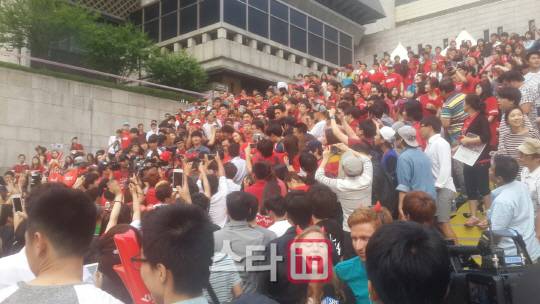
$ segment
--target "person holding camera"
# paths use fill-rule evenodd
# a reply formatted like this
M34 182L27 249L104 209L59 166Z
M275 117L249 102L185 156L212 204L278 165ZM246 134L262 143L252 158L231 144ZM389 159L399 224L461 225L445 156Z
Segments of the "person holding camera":
M120 170L117 170L113 172L113 176L117 181L122 191L122 193L124 193L127 186L128 181L129 177L129 156L126 154L120 154L117 161L120 166Z

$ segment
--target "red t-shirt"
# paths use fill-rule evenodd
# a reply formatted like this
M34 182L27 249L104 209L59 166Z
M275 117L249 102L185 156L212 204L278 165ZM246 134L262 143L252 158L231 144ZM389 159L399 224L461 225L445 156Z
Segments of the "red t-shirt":
M417 133L416 136L416 140L419 145L420 146L422 147L422 151L424 151L426 147L427 140L422 138L420 132L420 125L421 125L420 121L417 121L413 126Z
M30 166L25 164L23 165L17 165L13 166L12 171L19 174L23 173L23 169L24 171L28 171L30 170ZM16 178L15 181L15 183L18 183L19 178Z
M416 71L412 69L411 69L403 81L404 83L404 89L407 90L409 86L413 84L414 82L414 78L416 74Z
M126 186L129 178L129 172L127 171L114 171L113 175L114 177L117 181L124 194Z
M426 74L431 71L431 67L430 67L432 62L434 61L432 60L428 60L424 63L423 67L423 71L425 75Z
M486 110L488 114L486 117L489 118L489 116L495 116L495 120L494 118L490 123L491 140L489 144L490 146L495 147L499 140L499 137L497 131L498 126L499 128L500 122L497 121L497 117L499 113L498 108L498 102L496 97L493 96L488 98L485 102L487 106Z
M122 149L128 148L128 147L131 142L131 134L129 132L125 132L121 134L122 145Z
M473 93L475 92L475 88L478 82L480 82L480 81L477 76L473 79L472 77L468 76L465 78L469 81L468 82L467 84L462 84L461 88L459 91L464 94L468 94Z
M159 201L156 197L155 192L155 187L151 187L147 192L145 198L147 205L155 205L159 203Z
M403 83L403 79L401 75L396 73L393 74L388 76L387 75L385 85L388 88L396 87L398 90L399 92L400 90L400 83Z
M384 73L380 72L378 72L370 75L369 77L371 81L371 82L378 81L380 83L381 83L385 80L385 76Z
M429 94L424 94L420 96L420 100L419 100L422 105L423 109L423 114L424 116L431 115L435 115L437 114L437 110L430 110L425 107L429 103L433 105L438 108L442 107L442 99L439 95L435 100L430 99L428 95Z
M444 68L445 64L444 56L440 55L436 55L436 60L439 66L439 71L442 72Z
M370 73L369 72L365 72L359 75L359 76L362 81L365 78L369 78L371 82L372 81L373 81Z
M304 186L299 186L294 189L297 190L302 190L306 192L307 192L310 187L309 185L302 185Z

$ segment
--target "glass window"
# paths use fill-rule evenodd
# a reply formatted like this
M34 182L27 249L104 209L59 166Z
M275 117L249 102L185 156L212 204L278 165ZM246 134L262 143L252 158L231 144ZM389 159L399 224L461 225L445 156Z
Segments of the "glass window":
M178 1L176 0L162 0L161 3L161 16L166 15L178 9Z
M268 38L268 14L262 12L251 7L249 8L248 23L248 31L266 38Z
M224 22L231 24L245 30L246 28L246 4L236 0L224 0Z
M338 43L338 30L335 29L327 25L324 26L325 32L325 39L327 39L333 42Z
M131 13L129 17L129 20L133 22L133 24L137 25L141 25L142 23L142 9L140 10L138 10Z
M150 5L144 8L145 16L145 22L147 22L155 19L159 17L159 2L156 3L151 5Z
M224 22L225 22L243 29L246 30L246 7L245 3L240 2L236 0L224 0Z
M316 20L310 17L308 18L309 22L309 32L313 33L322 37L323 35L323 23Z
M353 63L352 56L352 51L343 47L340 47L340 64L344 64L346 65L351 64Z
M270 22L270 39L274 41L282 44L287 46L288 44L288 24L285 22L274 17L271 17Z
M327 40L325 40L325 60L335 64L337 65L339 63L338 60L338 45Z
M184 34L193 31L197 29L197 7L198 6L194 5L180 10L180 34Z
M275 16L286 21L288 21L288 7L285 5L274 0L271 0L270 5L271 11L271 15Z
M309 54L317 57L322 59L323 57L323 38L317 36L313 34L309 33L308 36L308 52Z
M268 0L249 0L248 3L249 5L257 8L264 11L264 12L268 12Z
M306 42L306 31L298 28L294 26L290 26L290 47L302 52L306 52L307 51Z
M177 34L178 28L178 19L177 12L175 12L161 18L161 41L164 41L172 38L177 37L178 33Z
M306 15L295 10L291 8L290 11L290 23L295 25L303 29L307 29L306 24Z
M200 20L200 25L199 23L200 28L220 22L220 0L204 0L199 3L199 13L201 17Z
M144 29L147 34L148 32L148 38L156 43L160 42L159 41L159 20L155 20L144 25Z
M352 49L352 37L342 32L340 32L340 45L343 46L348 47L346 48Z
M197 2L197 0L180 0L180 8L187 7L185 6L191 5Z

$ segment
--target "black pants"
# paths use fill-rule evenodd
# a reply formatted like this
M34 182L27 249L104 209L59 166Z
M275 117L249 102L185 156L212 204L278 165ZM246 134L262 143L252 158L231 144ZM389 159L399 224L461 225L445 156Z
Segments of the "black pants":
M490 162L484 162L486 163L481 163L471 166L464 164L463 168L465 179L465 186L468 198L471 200L478 200L479 198L478 192L483 196L490 195L491 191L489 187L489 174Z
M343 261L345 261L353 258L357 256L357 255L353 246L352 241L351 232L344 231L344 236L342 246L342 251Z

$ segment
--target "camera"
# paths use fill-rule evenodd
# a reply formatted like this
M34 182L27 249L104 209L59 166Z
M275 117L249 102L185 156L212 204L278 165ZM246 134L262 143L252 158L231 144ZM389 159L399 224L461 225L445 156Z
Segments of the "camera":
M330 151L332 156L333 155L338 155L340 153L340 149L336 146L331 146Z
M111 169L113 171L117 171L121 169L121 167L117 160L115 159L113 160L109 163L110 170Z

